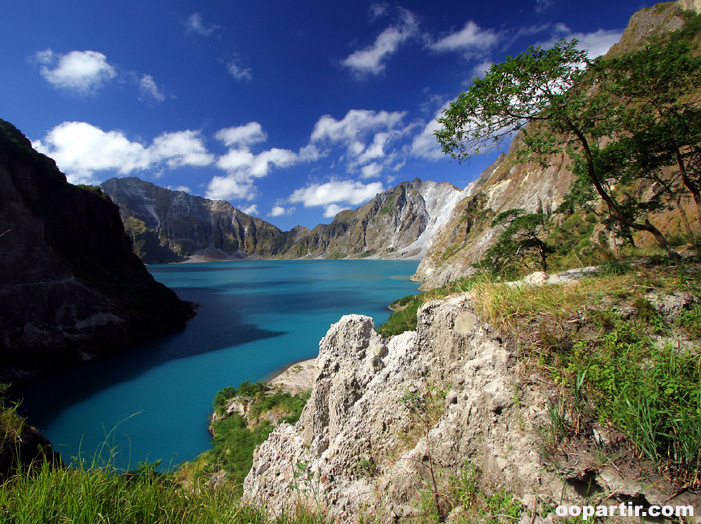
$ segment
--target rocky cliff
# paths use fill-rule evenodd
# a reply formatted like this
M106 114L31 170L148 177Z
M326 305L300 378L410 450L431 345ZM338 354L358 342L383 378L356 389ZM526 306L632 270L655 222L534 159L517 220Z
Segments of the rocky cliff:
M454 206L461 199L461 191L450 184L417 180L403 183L378 195L371 201L359 208L340 212L330 224L322 224L310 230L299 225L286 233L258 218L249 216L223 201L215 201L159 187L135 178L114 178L102 184L102 188L118 206L127 231L133 240L135 252L146 263L204 259L217 260L249 257L268 258L338 258L368 256L379 258L420 258L425 252L434 231L447 221Z
M113 178L103 183L101 187L118 206L128 234L132 237L136 254L146 263L158 263L171 262L199 256L208 259L242 258L246 256L271 256L282 249L289 235L263 220L249 216L223 201L216 201L191 195L181 191L172 191L132 177L128 178Z
M475 263L479 262L496 240L495 230L490 226L492 220L500 212L521 208L527 212L552 214L563 201L574 179L570 167L570 158L563 153L547 158L547 168L536 162L523 163L516 160L521 147L521 135L517 135L507 151L473 183L469 196L456 205L450 218L444 226L437 231L430 249L420 264L414 279L425 282L423 288L430 289L473 273ZM677 2L667 2L639 11L632 16L620 42L614 45L609 52L610 56L632 51L653 37L683 27L686 19L685 9L699 10L694 0L681 0ZM682 230L680 216L675 212L664 212L653 216L652 220L664 233L675 234ZM598 227L591 233L591 244L608 244L611 240L608 235L600 236L604 228ZM652 236L642 234L636 240L639 244L652 243ZM554 216L554 224L561 225L566 217ZM689 205L689 218L693 221L694 209Z
M36 152L27 138L8 122L0 121L0 264L0 379L17 381L28 375L67 366L95 355L113 351L139 340L146 339L182 326L192 314L192 306L180 301L173 292L155 281L132 251L115 205L99 191L91 191L70 185L51 159Z
M418 329L384 341L374 330L372 319L357 315L346 315L330 329L320 344L311 396L297 425L280 424L254 454L253 466L244 483L244 496L278 515L295 504L323 511L341 522L357 522L368 518L375 522L394 522L403 517L425 518L435 496L449 522L465 509L458 499L482 492L509 502L514 522L552 522L556 505L586 504L587 497L595 494L616 505L631 498L643 504L663 504L676 490L664 479L640 476L645 469L640 463L628 470L617 460L593 465L588 456L596 446L586 443L577 444L580 455L566 464L552 468L544 441L554 403L562 393L551 379L521 359L518 342L503 336L480 318L468 293L426 303L418 312ZM603 450L612 437L600 427L595 433ZM698 494L694 494L674 500L679 504L699 503Z
M447 221L453 208L463 195L461 190L446 182L440 183L416 179L410 182L404 182L393 188L379 194L371 201L356 209L339 212L330 224L321 224L299 238L284 254L287 258L320 257L331 258L343 258L353 256L367 256L373 258L405 258L420 259L426 251L434 232Z

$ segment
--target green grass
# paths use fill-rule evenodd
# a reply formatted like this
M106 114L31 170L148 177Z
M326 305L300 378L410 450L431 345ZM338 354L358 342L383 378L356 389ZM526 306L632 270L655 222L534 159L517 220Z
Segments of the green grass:
M16 475L0 487L0 522L9 524L60 523L83 524L107 523L114 524L163 524L167 523L228 524L256 524L279 523L320 524L323 519L306 511L291 512L277 519L270 519L261 508L242 503L234 490L225 486L218 489L212 489L202 484L184 485L176 481L173 474L159 474L151 471L128 475L121 474L108 466L93 469L53 468L44 465Z
M252 465L254 448L266 440L275 426L268 418L281 422L296 423L309 397L309 391L294 395L273 389L266 383L251 383L246 381L237 388L227 387L216 394L214 400L214 411L217 416L211 425L213 434L212 449L204 453L185 469L191 470L190 476L203 479L223 470L226 474L226 482L237 492L241 492L244 479ZM236 412L224 417L228 400L237 398L248 405L247 418Z
M493 283L478 283L473 290L477 308L487 320L520 341L526 358L549 372L555 382L565 386L571 406L553 408L560 416L550 418L566 420L567 424L544 433L544 444L553 448L569 434L579 433L586 424L595 420L624 432L635 449L679 482L698 486L701 482L701 309L698 303L686 310L675 320L662 317L645 297L650 292L670 294L681 290L701 298L701 270L697 267L667 265L650 268L633 267L621 261L604 266L599 276L585 279L573 285L512 287Z

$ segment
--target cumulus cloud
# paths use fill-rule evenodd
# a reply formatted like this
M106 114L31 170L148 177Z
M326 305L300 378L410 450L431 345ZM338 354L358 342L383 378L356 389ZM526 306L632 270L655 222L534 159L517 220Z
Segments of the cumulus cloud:
M216 133L215 137L229 147L228 152L217 159L216 166L228 174L221 176L216 176L210 181L206 194L208 198L228 200L233 199L241 199L252 200L258 195L254 180L267 176L273 168L282 168L314 160L320 155L317 148L311 144L295 152L287 149L271 148L255 154L250 147L267 140L267 135L260 124L256 122L250 122L244 125L221 129Z
M375 162L362 166L361 171L361 178L366 179L378 177L381 173L383 169L383 165Z
M165 100L165 96L159 88L151 75L144 74L139 80L138 83L140 94L140 100L151 100L157 102L162 102Z
M89 50L83 51L72 51L64 55L54 53L51 49L35 53L35 58L41 65L40 74L54 87L82 95L91 94L110 81L117 75L114 66L108 63L105 55L99 52Z
M294 191L288 200L292 203L300 203L307 207L323 206L325 210L324 217L334 217L340 210L350 208L347 206L357 206L375 197L375 195L383 190L382 182L375 182L367 184L351 180L332 180L322 184L312 184Z
M241 209L240 210L244 213L250 215L256 215L259 213L257 204L253 204L248 206Z
M406 132L401 123L407 112L396 112L361 110L350 110L341 120L337 120L329 115L322 116L314 126L311 136L311 142L312 146L339 145L345 148L346 152L343 158L347 164L348 172L354 172L371 163L390 165L396 157L396 152L391 150L390 145Z
M296 208L294 207L286 208L280 205L274 205L271 210L268 216L275 217L287 215L292 215Z
M341 64L361 76L370 74L377 75L384 71L387 59L397 52L400 46L410 39L418 35L418 23L414 15L410 12L402 9L400 13L400 21L396 24L389 27L380 33L373 44L363 49L357 50L342 60ZM375 11L376 15L381 12L377 7Z
M586 33L572 31L566 24L555 24L552 34L552 38L547 42L539 44L543 47L551 47L557 41L563 39L567 40L578 39L577 49L588 51L589 58L593 59L606 53L612 45L618 42L622 36L624 30L610 30L600 29L594 32Z
M342 211L352 209L348 206L344 206L336 204L330 204L325 207L324 211L323 216L327 218L332 218Z
M500 42L500 35L492 29L481 29L475 22L470 20L465 25L461 30L446 35L435 42L429 44L428 47L432 50L438 52L461 52L469 56L486 52Z
M162 134L154 139L151 145L146 146L138 142L129 140L121 130L105 131L86 122L64 122L54 128L42 139L33 144L37 150L53 158L64 172L71 183L94 183L96 173L103 171L113 171L121 175L126 175L137 171L165 166L175 168L188 165L195 166L203 166L211 164L214 160L214 156L207 152L199 132L190 130Z
M176 168L186 166L206 166L211 164L214 160L215 156L208 152L204 144L199 131L186 130L176 132L164 133L154 139L152 145L147 149L150 159L150 163L157 164L164 162L170 168Z
M440 127L440 125L435 118L427 123L419 135L415 136L412 142L410 150L412 156L423 158L430 160L438 160L444 157L434 134Z
M226 145L232 147L239 146L243 146L247 147L260 142L265 142L267 139L267 135L263 130L261 125L257 122L250 122L242 126L238 126L222 129L216 133L215 137Z
M207 25L204 24L201 16L197 11L189 16L185 24L187 32L195 33L204 36L208 37L215 33L219 29L221 29L221 26L215 24Z

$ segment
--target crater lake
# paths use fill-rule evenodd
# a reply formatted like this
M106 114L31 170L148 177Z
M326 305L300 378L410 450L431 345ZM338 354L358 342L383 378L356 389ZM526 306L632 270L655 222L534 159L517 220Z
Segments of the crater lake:
M162 460L163 469L192 459L209 448L211 439L207 428L214 395L225 387L263 380L295 361L317 357L319 341L331 326L345 314L357 313L372 316L376 326L386 321L390 313L386 306L400 297L416 293L419 284L410 280L417 268L418 261L343 260L271 261L267 260L185 264L153 265L148 268L155 278L177 292L180 298L199 304L196 315L183 330L105 358L89 361L78 367L40 380L21 389L22 410L32 424L47 436L66 461L79 456L89 462L110 458L120 469L136 468L139 462Z

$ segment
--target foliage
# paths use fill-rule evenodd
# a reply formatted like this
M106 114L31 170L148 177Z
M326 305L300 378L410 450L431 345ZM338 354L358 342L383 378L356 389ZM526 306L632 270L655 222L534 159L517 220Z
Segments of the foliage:
M216 393L213 404L216 416L212 422L211 427L213 436L212 449L204 453L202 461L204 465L198 475L210 475L223 469L227 474L227 480L240 490L244 479L251 467L254 448L267 439L274 426L264 415L274 414L276 419L292 424L296 423L309 397L309 392L304 392L294 395L274 389L267 384L259 382L253 383L245 381L238 388L227 387ZM225 416L227 403L234 398L238 398L241 402L245 402L248 408L246 418L237 412Z
M486 272L482 271L471 276L456 280L445 285L419 294L406 296L395 301L389 306L393 311L387 322L377 327L376 331L381 335L386 338L409 331L415 330L417 325L417 314L420 307L426 302L444 297L454 293L468 292L475 284L486 280L491 281L493 277Z
M241 502L234 490L225 486L215 489L199 484L184 486L175 481L174 474L154 475L123 475L109 465L94 469L52 468L45 464L25 473L19 473L0 487L0 521L10 524L50 523L69 522L75 524L107 523L114 524L162 524L174 522L186 524L216 524L224 522L234 524L321 524L324 520L321 516L299 508L289 508L289 512L273 519L266 515L264 509Z
M536 160L545 166L553 153L566 152L572 161L572 171L576 178L566 203L570 208L588 206L594 199L600 199L606 207L605 224L619 235L631 238L631 231L648 231L671 257L679 258L664 235L648 219L649 214L668 205L666 198L675 195L672 186L655 170L688 153L686 168L680 167L682 179L691 181L695 159L700 156L695 147L701 134L701 112L680 100L698 85L701 61L693 58L681 47L660 45L616 59L599 59L593 62L571 42L560 41L547 51L536 47L492 67L483 79L475 79L469 90L459 95L438 120L442 127L435 133L443 151L459 161L495 148L516 131L521 130L523 139L522 160ZM639 182L650 179L656 184L646 187Z
M498 274L507 275L515 273L523 266L529 267L530 256L535 256L541 271L547 271L547 256L554 250L542 237L548 218L544 213L532 213L528 214L522 209L513 209L498 214L492 223L492 227L506 226L499 235L496 244L487 251L481 265L488 270Z

